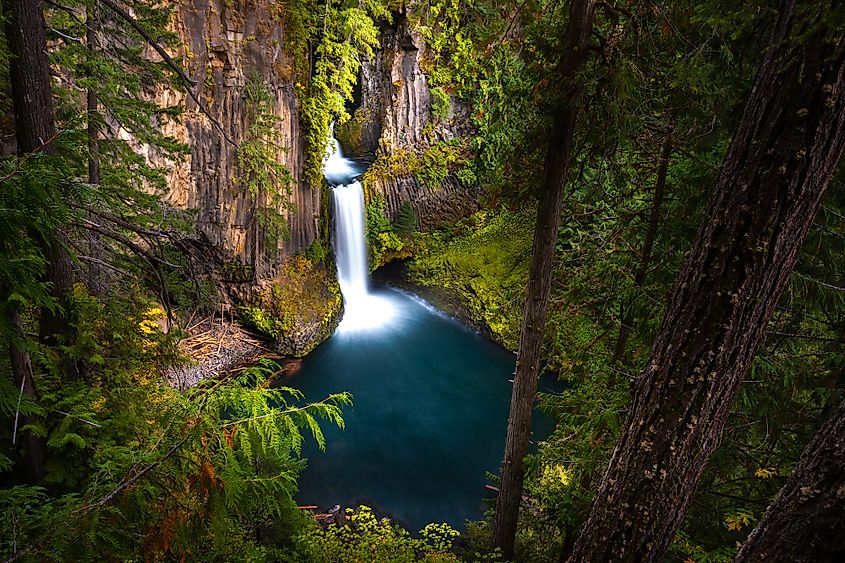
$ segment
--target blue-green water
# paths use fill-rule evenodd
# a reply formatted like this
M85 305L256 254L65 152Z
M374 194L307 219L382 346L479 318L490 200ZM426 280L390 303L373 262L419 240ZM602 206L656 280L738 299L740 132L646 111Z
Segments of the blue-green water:
M300 477L297 501L327 509L336 503L346 507L367 504L415 531L432 521L445 522L462 529L465 520L480 518L486 508L483 499L493 496L483 488L488 482L484 472L498 473L503 451L515 356L409 294L385 288L373 290L374 297L393 311L389 319L379 326L351 331L341 329L303 361L302 369L286 384L302 390L311 402L332 393L349 390L354 396L354 405L344 409L345 431L323 424L328 450L322 454L310 440L304 451L309 465ZM548 434L550 421L542 420L535 427L540 434Z

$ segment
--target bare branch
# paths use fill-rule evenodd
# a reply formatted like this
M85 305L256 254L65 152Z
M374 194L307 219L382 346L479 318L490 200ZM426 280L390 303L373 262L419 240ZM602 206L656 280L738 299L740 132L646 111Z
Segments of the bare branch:
M184 72L167 53L161 45L127 12L111 0L98 0L125 21L137 32L143 37L146 41L162 58L169 67L176 73L186 86L186 90L188 94L197 105L199 109L211 122L219 131L227 142L233 145L237 146L238 144L230 138L220 123L216 119L212 117L207 109L193 90L193 88L197 85L197 81L190 78Z
M148 465L131 477L126 478L114 489L95 502L87 505L76 511L86 513L106 505L119 494L128 488L159 465L174 455L179 448L187 441L191 434L189 432L157 460Z

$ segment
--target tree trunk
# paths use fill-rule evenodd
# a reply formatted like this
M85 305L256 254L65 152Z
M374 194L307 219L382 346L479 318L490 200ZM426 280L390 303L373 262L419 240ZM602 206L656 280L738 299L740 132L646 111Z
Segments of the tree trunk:
M99 143L101 132L101 116L99 112L99 106L98 93L95 87L89 86L87 94L88 171L88 183L98 187L101 181ZM87 285L91 293L99 297L104 297L108 295L108 285L105 277L106 273L101 264L105 259L102 241L100 235L92 230L87 231L89 254L96 259L89 262L87 268ZM86 40L88 52L88 69L89 77L93 78L93 68L100 49L99 38L99 6L95 3L87 8L86 15Z
M55 153L54 140L57 132L55 127L52 94L49 73L49 64L46 47L45 23L43 13L43 0L3 0L4 10L6 17L6 36L12 56L9 62L18 154L24 154L40 150L47 154Z
M673 147L671 128L667 131L662 150L661 157L656 180L650 215L649 223L644 242L638 267L635 273L634 282L635 288L641 288L644 282L650 265L653 248L660 220L665 189L667 173ZM632 309L633 299L622 306L620 329L612 359L613 363L621 361L624 356L633 321L633 314Z
M569 169L581 88L576 83L576 75L586 62L596 0L574 0L571 5L570 19L561 66L561 77L565 90L566 107L558 113L545 163L544 186L540 199L534 237L531 266L513 388L501 474L501 485L497 499L492 541L492 547L501 549L506 559L512 559L524 474L523 459L527 452L543 339L543 334L551 285L552 264L559 226L562 191Z
M38 151L49 155L56 153L55 142L57 131L55 125L49 63L46 47L45 22L43 12L43 0L2 0L6 17L6 36L12 56L10 60L10 74L18 153L22 155ZM67 308L67 297L72 287L72 264L66 248L67 237L64 233L57 231L53 239L42 246L47 263L47 279L51 284L51 293L62 307ZM68 324L62 313L57 314L46 307L42 309L40 332L43 342L56 343L56 336L67 333Z
M100 185L100 158L99 153L100 121L98 95L97 90L93 87L89 87L87 91L87 125L89 154L88 165L88 180L91 185ZM88 69L89 77L93 78L93 66L100 48L98 33L99 25L98 9L96 3L87 8L86 40L87 44L89 65Z
M735 136L727 154L701 228L668 297L664 316L647 365L633 385L628 418L575 546L571 561L659 561L675 536L703 470L718 442L736 393L749 368L770 317L793 268L845 142L845 42L825 42L826 23L817 9L805 9L797 20L794 0L786 0L776 22L774 33Z
M768 508L762 520L749 536L735 559L737 563L788 561L796 563L812 563L845 560L845 401L806 447L797 466L775 500Z
M9 349L9 357L16 387L22 395L34 400L37 396L30 355L18 344L25 339L24 328L20 315L17 304L10 304L8 314L13 333ZM15 440L26 444L26 451L25 456L29 465L31 482L36 483L43 481L45 474L46 448L46 439L31 432L27 432L25 438L21 439L21 427L37 421L33 415L26 415L15 427Z
M49 81L49 64L47 59L45 29L41 1L3 0L3 12L7 42L12 55L9 62L12 96L14 110L17 148L20 155L40 150L48 155L56 152L53 143L56 133L53 117L52 94ZM26 397L35 398L37 393L29 352L20 346L25 337L18 304L9 304L8 317L14 334L9 343L9 358L16 385ZM32 483L42 481L45 473L46 441L40 437L28 432L26 438L26 456L30 467ZM29 416L23 418L24 425L34 422L33 417ZM7 297L9 291L4 291L2 296Z

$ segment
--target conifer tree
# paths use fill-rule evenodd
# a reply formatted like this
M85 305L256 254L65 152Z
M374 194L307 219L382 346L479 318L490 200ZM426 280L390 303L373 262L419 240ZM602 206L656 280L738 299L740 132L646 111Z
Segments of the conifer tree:
M57 131L55 126L42 1L4 0L3 8L6 25L6 36L10 51L10 76L18 153L23 157L37 153L47 156L55 155ZM66 307L71 278L70 259L64 246L66 239L62 233L56 231L52 237L41 241L47 268L47 279L52 285L52 293L58 302ZM21 348L24 334L17 303L8 305L12 330L10 357L16 383L27 396L36 397L37 391L29 354ZM60 314L56 314L52 308L43 307L41 316L40 333L45 342L54 342L56 335L66 332L68 326ZM40 481L44 475L45 449L41 439L30 434L28 455L34 481ZM2 299L8 300L15 288L4 288Z
M519 345L501 474L501 486L497 498L492 540L492 547L501 549L507 559L512 558L524 477L524 458L527 452L541 356L546 315L552 279L552 265L560 220L563 190L569 171L580 101L580 89L577 83L577 75L586 62L596 3L592 0L573 0L570 9L570 19L560 64L560 75L564 90L565 105L555 117L551 140L545 162L544 183L537 214L525 309Z
M769 47L724 163L698 235L669 296L663 320L646 368L633 383L633 396L626 423L576 543L570 561L659 561L673 539L708 459L718 443L733 399L747 372L808 233L825 190L845 144L845 106L841 94L845 85L845 45L836 32L835 12L817 9L814 3L789 0L782 5Z

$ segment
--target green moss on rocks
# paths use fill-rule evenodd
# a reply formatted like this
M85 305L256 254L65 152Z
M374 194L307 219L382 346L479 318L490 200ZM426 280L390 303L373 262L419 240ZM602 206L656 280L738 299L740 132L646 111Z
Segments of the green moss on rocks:
M295 255L286 261L277 277L261 289L257 296L239 308L242 319L247 325L273 340L276 350L281 354L298 357L305 356L332 334L340 320L343 302L336 278L332 272L324 263L313 261L304 255Z
M413 255L415 249L413 228L408 232L400 232L387 216L385 200L381 193L377 192L371 196L365 210L366 236L366 242L368 250L370 272L375 270L394 260L407 258Z
M407 275L411 283L426 287L442 288L454 294L462 303L473 324L482 324L494 340L512 350L517 348L524 301L524 292L530 260L534 215L532 210L511 211L502 209L491 210L485 209L452 226L416 236L420 248L408 265Z
M343 148L346 155L355 158L361 158L375 151L378 139L373 137L372 132L374 118L371 111L366 108L359 108L351 119L342 124L337 125L334 130L335 136Z
M388 154L380 154L376 161L368 168L363 177L365 183L411 176L429 188L437 188L451 175L455 176L463 183L471 185L476 179L471 167L471 153L466 141L462 139L455 139L448 141L442 141L420 150L399 148Z

